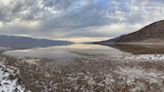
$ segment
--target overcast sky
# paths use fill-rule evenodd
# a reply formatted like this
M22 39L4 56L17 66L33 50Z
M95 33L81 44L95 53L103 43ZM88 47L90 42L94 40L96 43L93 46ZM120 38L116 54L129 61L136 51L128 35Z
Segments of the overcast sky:
M0 34L13 35L17 35L35 37L39 38L62 39L81 41L101 39L115 37L119 35L132 32L137 30L150 23L164 19L164 0L0 0Z

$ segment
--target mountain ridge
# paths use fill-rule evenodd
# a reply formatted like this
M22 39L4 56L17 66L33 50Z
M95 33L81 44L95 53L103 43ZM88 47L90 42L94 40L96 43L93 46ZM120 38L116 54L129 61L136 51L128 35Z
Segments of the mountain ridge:
M18 49L26 49L31 48L42 47L55 46L68 45L73 44L73 42L58 40L41 39L39 39L33 38L21 36L12 36L4 35L0 35L0 47L8 47Z
M137 31L127 34L122 35L118 37L104 41L98 42L95 43L102 44L108 44L123 43L164 43L164 20L162 20L152 23L151 24L144 27Z

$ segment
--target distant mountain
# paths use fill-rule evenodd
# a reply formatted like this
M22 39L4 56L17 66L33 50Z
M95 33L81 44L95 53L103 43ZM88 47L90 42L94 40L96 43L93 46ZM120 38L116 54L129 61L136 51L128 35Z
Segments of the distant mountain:
M96 43L103 44L120 43L164 43L164 20L162 20L157 22L156 22L149 25L143 28L138 31L128 34L123 35L119 37L105 41L99 42Z
M8 47L18 49L25 49L32 48L41 47L56 46L68 45L73 44L72 42L57 40L40 39L36 39L28 37L16 36L12 36L0 35L0 47Z

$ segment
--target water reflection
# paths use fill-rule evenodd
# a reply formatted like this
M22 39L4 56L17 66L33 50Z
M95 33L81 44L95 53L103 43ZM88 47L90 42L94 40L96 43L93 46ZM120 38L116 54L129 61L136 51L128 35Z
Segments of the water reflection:
M110 47L114 47L112 48L118 49L124 52L127 52L133 54L164 54L164 44L114 44L112 45L107 45Z
M73 52L75 52L89 54L101 54L110 56L112 55L119 56L126 55L126 53L131 54L164 54L164 45L160 44L141 44L118 44L105 46L105 45L86 44L85 44L72 44L74 45L64 46L55 46L44 48L37 48L22 50L13 50L5 52L4 53L4 54L21 58L26 57L37 57L42 58L55 59L57 61L71 61L71 59L77 57L78 54Z
M100 54L111 53L116 52L115 49L105 46L101 45L87 44L72 44L74 45L64 46L55 46L44 48L37 48L22 50L13 50L5 52L4 53L4 54L12 56L15 56L19 58L28 57L34 57L45 58L54 59L59 61L63 60L62 61L72 60L71 59L77 56L74 52L89 53L96 54ZM113 50L115 51L112 51Z

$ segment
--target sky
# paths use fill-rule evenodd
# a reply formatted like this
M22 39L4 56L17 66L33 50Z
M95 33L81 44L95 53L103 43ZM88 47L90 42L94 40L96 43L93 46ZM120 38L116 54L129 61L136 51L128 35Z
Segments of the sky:
M125 34L136 31L145 26L153 22L158 21L164 19L164 0L0 0L0 35L11 35L24 36L38 38L42 38L68 40L78 42L93 41L102 40L111 38L116 37L122 34Z

